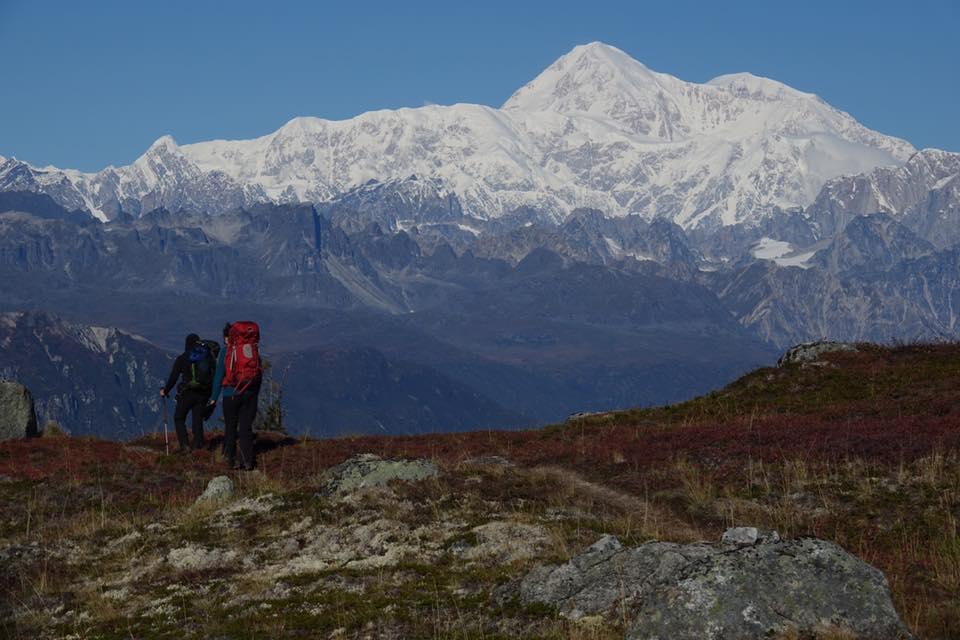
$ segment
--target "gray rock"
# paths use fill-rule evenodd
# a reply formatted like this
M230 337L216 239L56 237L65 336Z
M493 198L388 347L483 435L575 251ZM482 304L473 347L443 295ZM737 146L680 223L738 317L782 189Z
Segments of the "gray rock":
M778 532L773 530L761 530L754 527L735 527L726 530L722 536L721 542L725 544L730 544L742 546L775 542L780 542L781 539Z
M343 495L365 487L381 486L395 480L406 481L418 481L440 475L440 470L433 462L424 459L412 460L385 460L373 454L359 454L328 470L325 474L323 486L321 492L325 495Z
M799 344L786 351L778 360L778 367L782 367L789 364L806 363L818 361L823 354L835 352L854 352L858 350L855 345L851 343L828 341L817 341Z
M28 437L34 437L38 435L37 419L32 395L26 387L19 383L7 380L0 380L0 441L18 439Z
M756 541L749 544L728 543L717 545L701 543L687 545L653 542L626 549L614 538L607 536L564 565L535 567L520 583L520 598L527 603L541 603L556 607L565 615L574 619L605 613L630 622L627 639L677 639L765 638L794 633L803 637L836 629L879 640L911 637L892 604L888 585L882 573L831 542L813 539L775 540L772 533L740 528L727 539Z
M601 613L615 613L618 620L631 613L632 604L642 596L652 579L657 583L668 583L679 569L708 554L710 545L680 545L656 542L629 549L622 546L616 538L607 535L582 554L559 566L543 566L533 569L520 583L520 597L525 602L546 604L557 607L565 616L575 619Z
M204 491L197 499L195 504L214 504L230 500L234 494L234 483L228 476L217 476L210 480Z

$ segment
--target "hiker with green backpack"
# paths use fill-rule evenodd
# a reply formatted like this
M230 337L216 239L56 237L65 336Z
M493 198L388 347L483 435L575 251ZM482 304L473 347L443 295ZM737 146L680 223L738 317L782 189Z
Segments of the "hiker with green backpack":
M191 333L186 337L184 352L177 357L166 384L159 392L165 400L176 383L177 388L176 405L174 413L174 422L179 445L179 454L204 448L203 421L208 414L207 407L213 388L213 382L220 345L216 341L203 340L196 334ZM192 412L193 441L191 445L186 428L186 417Z

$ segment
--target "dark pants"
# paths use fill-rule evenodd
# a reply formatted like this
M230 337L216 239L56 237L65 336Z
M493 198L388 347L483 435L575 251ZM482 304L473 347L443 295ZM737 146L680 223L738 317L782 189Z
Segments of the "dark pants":
M253 445L253 423L257 415L258 399L260 388L259 380L249 386L243 393L223 398L222 406L225 424L224 441L224 455L229 466L234 466L236 462L236 450L237 440L239 435L240 463L245 469L253 469L255 465L255 457Z
M210 397L210 393L193 390L185 389L178 394L174 415L174 421L177 437L181 448L186 449L190 447L186 426L186 420L188 413L192 413L193 449L203 448L204 442L203 422L205 409Z

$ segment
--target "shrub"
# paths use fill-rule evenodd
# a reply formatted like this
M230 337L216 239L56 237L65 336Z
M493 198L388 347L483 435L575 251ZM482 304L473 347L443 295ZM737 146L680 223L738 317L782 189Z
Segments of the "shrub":
M42 436L50 438L53 437L67 437L70 435L56 420L48 420L42 430Z

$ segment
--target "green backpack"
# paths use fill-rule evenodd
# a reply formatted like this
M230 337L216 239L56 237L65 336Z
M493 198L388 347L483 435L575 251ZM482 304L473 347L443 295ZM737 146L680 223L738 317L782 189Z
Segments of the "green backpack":
M212 340L200 340L187 355L190 365L190 378L185 385L187 389L199 391L211 391L220 349L219 343Z

